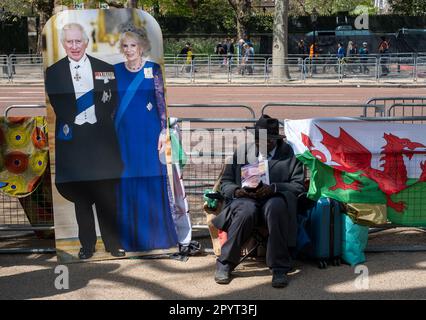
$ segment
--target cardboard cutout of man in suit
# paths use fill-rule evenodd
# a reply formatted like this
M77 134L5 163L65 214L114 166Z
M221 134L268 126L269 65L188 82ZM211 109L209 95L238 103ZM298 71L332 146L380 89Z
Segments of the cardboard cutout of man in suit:
M113 122L113 114L117 105L117 92L113 66L86 54L89 39L83 27L76 23L70 23L63 27L61 35L61 42L66 52L67 56L46 69L46 91L56 116L55 135L56 186L60 194L68 200L74 202L76 217L79 229L78 234L81 245L79 259L87 259L93 256L97 239L95 227L95 219L93 209L94 204L105 249L113 256L124 256L125 252L121 249L116 222L116 202L115 187L121 175L122 167L118 143Z
M297 196L304 191L304 175L302 163L297 160L290 146L283 140L284 136L279 134L279 121L264 114L255 124L256 136L255 143L247 147L245 157L247 165L250 154L258 154L258 160L268 160L270 184L264 184L253 190L242 188L241 179L241 168L244 164L237 163L238 152L234 153L233 163L226 165L221 181L221 190L227 200L226 206L218 216L212 220L215 227L227 232L227 241L223 244L220 255L217 260L215 281L220 284L228 284L231 280L231 273L233 269L239 262L242 246L249 240L256 226L266 225L269 234L267 243L266 264L273 272L272 287L285 287L288 283L287 273L291 268L291 262L289 247L295 247L296 243L297 227L296 215L297 211ZM265 130L267 134L264 142L259 138L259 130ZM267 155L261 155L261 143L266 143Z

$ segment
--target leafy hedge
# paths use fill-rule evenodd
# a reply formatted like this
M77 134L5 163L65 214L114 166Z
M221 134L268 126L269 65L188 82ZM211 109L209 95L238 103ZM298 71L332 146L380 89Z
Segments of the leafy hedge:
M236 32L236 22L233 17L226 14L222 16L215 15L199 17L163 16L155 17L162 28L164 34L179 34L183 33L204 34L225 34L234 35ZM379 15L369 15L370 31L377 32L385 32L390 33L402 28L425 28L426 24L426 16ZM273 15L269 14L259 14L251 16L248 26L248 33L272 33L273 23ZM289 17L289 32L307 32L312 31L312 24L309 16L301 16L299 17ZM317 24L317 29L322 30L334 30L336 27L336 16L319 16ZM353 26L356 16L348 17L348 23Z

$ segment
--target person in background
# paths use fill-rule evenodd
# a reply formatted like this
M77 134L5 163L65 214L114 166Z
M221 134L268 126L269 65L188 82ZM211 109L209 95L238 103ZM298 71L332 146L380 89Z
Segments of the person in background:
M359 51L360 56L361 68L361 72L365 74L367 74L369 73L369 69L367 64L368 62L368 57L367 57L369 53L368 46L367 42L363 42L362 46Z
M298 50L298 54L303 56L303 58L305 54L306 56L306 46L303 39L301 39L297 44Z
M227 38L224 46L226 57L226 65L229 65L235 52L234 47L233 40L229 38Z
M244 46L245 42L244 39L240 39L238 42L238 47L237 45L238 53L239 63L242 63L244 55L244 49L245 51Z
M182 68L181 69L181 73L184 69L186 72L190 72L191 70L192 65L194 57L193 54L191 45L188 41L183 48L181 50L179 54L179 57L182 58L183 62Z
M389 52L390 44L386 39L385 36L382 36L381 39L378 49L381 59L381 66L382 74L383 76L387 76L389 73L389 69L387 65L388 61L388 59L387 57Z

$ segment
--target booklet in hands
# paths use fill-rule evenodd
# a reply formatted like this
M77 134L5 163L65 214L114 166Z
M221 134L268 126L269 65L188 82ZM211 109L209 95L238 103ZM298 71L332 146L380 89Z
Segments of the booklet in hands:
M242 188L246 189L247 191L254 190L258 188L263 184L270 185L269 177L269 173L268 160L263 160L256 163L246 165L241 167L241 178Z

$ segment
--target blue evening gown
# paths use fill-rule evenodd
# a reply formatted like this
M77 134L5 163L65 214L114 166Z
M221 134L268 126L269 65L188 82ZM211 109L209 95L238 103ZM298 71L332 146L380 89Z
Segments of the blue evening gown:
M118 192L118 221L122 246L127 251L144 251L156 249L164 249L176 246L177 242L177 237L171 212L167 188L167 167L160 162L157 148L158 140L161 130L161 124L156 99L153 75L157 72L161 72L160 65L147 61L140 72L144 72L144 78L122 116L116 127L124 168ZM123 63L115 65L115 70L120 102L131 83L138 73L129 72ZM121 111L117 110L116 115Z

